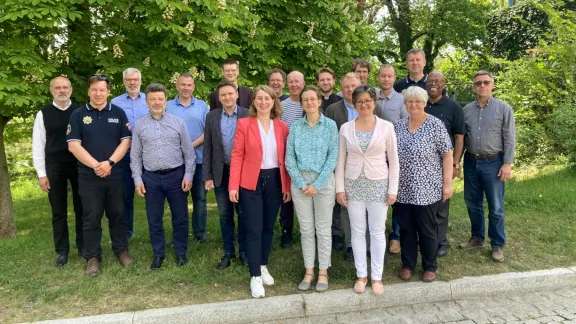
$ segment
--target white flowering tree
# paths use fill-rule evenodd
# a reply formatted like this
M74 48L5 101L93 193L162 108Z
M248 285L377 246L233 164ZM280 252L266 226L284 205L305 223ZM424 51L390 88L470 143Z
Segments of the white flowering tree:
M206 98L220 79L220 63L227 58L238 59L241 67L240 83L251 86L266 82L266 73L270 68L279 67L287 71L300 70L311 80L319 66L330 66L339 74L346 72L354 58L368 56L373 49L374 30L372 26L359 24L355 0L320 0L298 1L268 0L5 0L0 2L0 124L0 237L8 237L16 234L3 139L4 126L15 116L31 116L49 101L48 81L59 74L69 76L74 88L73 99L78 103L86 100L86 79L94 73L104 73L112 79L114 94L122 92L121 73L127 67L138 67L143 73L144 84L155 81L167 84L173 82L179 73L190 72L197 78L196 95Z

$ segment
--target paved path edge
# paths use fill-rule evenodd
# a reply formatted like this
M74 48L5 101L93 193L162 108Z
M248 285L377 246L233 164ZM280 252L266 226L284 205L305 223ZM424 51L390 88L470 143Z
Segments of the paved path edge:
M263 322L312 316L333 314L424 303L439 302L482 296L558 289L576 286L576 267L568 267L526 272L515 272L474 277L466 277L445 282L437 281L432 283L414 282L385 285L385 293L381 296L374 296L369 288L364 294L355 294L352 289L333 290L322 293L307 293L258 299L253 299L157 309L56 320L42 321L35 324L142 324L159 323L163 324L182 323L214 323L239 324L255 322Z

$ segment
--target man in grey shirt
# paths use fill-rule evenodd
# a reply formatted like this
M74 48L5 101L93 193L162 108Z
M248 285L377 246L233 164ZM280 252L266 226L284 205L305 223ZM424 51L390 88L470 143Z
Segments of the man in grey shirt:
M188 217L187 194L192 186L192 181L195 170L195 153L191 143L188 130L184 120L166 112L166 88L162 85L153 83L146 87L146 100L150 113L137 120L134 131L130 157L132 174L137 194L145 198L147 216L153 253L153 261L151 265L151 270L155 270L161 267L165 256L165 240L163 224L164 202L167 197L171 211L173 231L173 240L177 266L184 266L187 262L186 257L188 237Z
M402 118L408 117L408 113L405 107L403 96L395 91L393 87L394 83L396 80L395 68L390 64L384 64L379 68L378 80L380 87L376 89L376 94L377 102L380 106L380 109L386 120L394 124L395 124Z
M479 71L474 77L474 90L476 94L476 100L464 107L464 119L466 127L464 142L465 151L464 162L464 194L471 224L471 238L465 243L461 244L462 249L472 249L478 247L482 247L485 236L485 220L483 198L485 194L489 208L488 218L488 232L492 249L491 259L500 262L504 260L503 248L506 242L503 200L504 196L504 182L510 178L515 149L516 137L514 114L512 108L504 102L493 97L494 79L488 71Z

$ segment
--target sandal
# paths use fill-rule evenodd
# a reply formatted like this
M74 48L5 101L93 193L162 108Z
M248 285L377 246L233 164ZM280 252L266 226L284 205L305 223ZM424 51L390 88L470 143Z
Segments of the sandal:
M354 286L354 291L359 294L364 293L367 281L367 278L358 278Z
M310 289L313 281L316 279L314 274L312 273L307 273L305 274L305 278L308 276L312 277L312 280L309 282L303 281L298 285L298 289L302 291L305 291Z
M328 282L324 283L321 283L317 282L315 288L316 291L318 292L322 292L327 290L329 286ZM327 282L329 278L327 274L318 274L319 278L321 276L326 278Z

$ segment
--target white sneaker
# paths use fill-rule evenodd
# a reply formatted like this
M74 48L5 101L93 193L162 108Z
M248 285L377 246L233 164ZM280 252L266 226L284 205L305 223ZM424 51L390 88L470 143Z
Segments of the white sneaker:
M252 277L251 280L250 286L251 290L251 294L253 298L261 298L265 297L265 290L263 286L262 279L261 277Z
M263 284L266 285L271 286L269 285L274 285L274 279L270 274L266 266L261 265L261 276Z

